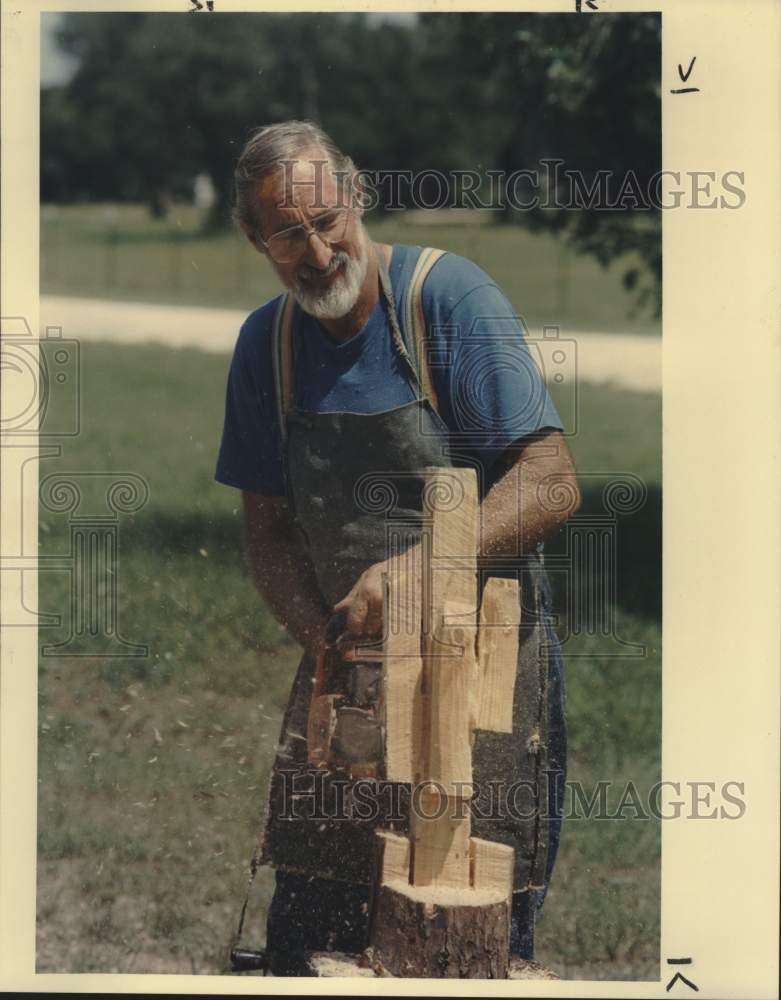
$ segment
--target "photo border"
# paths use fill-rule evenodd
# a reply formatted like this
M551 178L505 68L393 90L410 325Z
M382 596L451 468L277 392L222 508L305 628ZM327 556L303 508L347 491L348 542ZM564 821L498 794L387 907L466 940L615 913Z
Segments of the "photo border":
M663 221L663 620L664 624L662 778L668 781L744 781L747 808L743 818L702 823L692 819L664 822L662 829L662 928L660 982L586 981L371 980L371 993L380 995L428 994L434 996L657 997L681 995L682 985L665 992L676 967L665 964L672 958L692 957L687 975L698 984L701 996L766 998L778 996L779 756L779 482L779 195L781 91L781 6L770 0L745 5L738 0L639 3L598 0L596 13L570 0L486 4L481 10L567 12L583 17L649 10L662 12L663 164L664 170L744 171L747 198L739 210L666 210ZM0 669L0 986L6 990L243 994L366 995L365 979L312 980L227 976L35 973L37 637L35 629L3 628ZM39 326L39 16L42 11L189 11L190 2L2 2L2 315L26 318L35 339ZM25 551L37 537L33 460L25 498L5 489L0 508L0 555ZM223 11L372 10L370 3L267 3L216 0L214 17ZM382 11L474 10L474 3L382 3ZM24 599L34 611L36 598L2 573L2 603ZM15 471L13 449L3 440L0 455L4 483ZM693 56L696 93L674 93Z

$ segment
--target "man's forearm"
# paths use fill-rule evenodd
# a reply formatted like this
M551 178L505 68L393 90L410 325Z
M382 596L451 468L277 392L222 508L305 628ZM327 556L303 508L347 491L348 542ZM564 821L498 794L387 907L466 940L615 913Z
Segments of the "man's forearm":
M299 540L291 531L281 530L272 537L265 536L262 541L247 539L247 556L255 584L276 617L296 641L306 648L313 649L321 641L328 615L320 596L311 562Z
M548 512L541 508L535 494L536 480L531 480L518 469L512 468L489 491L480 507L480 522L479 557L508 556L534 551L537 544L558 529L560 521L550 517Z
M534 551L538 543L553 535L581 503L574 471L565 444L558 434L538 441L533 441L517 451L514 461L488 492L480 506L480 521L479 558L486 559L495 556L511 556Z

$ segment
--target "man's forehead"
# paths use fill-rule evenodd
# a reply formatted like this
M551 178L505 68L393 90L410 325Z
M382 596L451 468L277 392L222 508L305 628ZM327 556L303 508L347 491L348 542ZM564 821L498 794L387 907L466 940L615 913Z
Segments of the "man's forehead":
M321 210L341 204L340 187L332 166L323 153L317 152L310 155L301 156L282 162L260 182L259 195L263 208L267 210L304 209Z

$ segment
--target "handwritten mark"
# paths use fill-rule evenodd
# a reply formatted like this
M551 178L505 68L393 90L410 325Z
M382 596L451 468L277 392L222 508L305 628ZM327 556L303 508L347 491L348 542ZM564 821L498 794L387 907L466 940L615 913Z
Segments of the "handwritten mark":
M189 0L193 5L188 12L193 12L202 11L204 8L204 4L199 0ZM206 0L206 7L209 12L212 12L214 9L214 0Z
M676 974L667 986L665 991L669 992L676 982L680 980L693 990L697 992L700 991L698 987L679 972L676 972Z
M683 67L678 63L678 72L681 82L686 83L693 69L696 59L696 55L692 59L687 70L684 72ZM670 93L677 94L695 92L699 92L700 88L696 87L689 87L685 88L671 89Z
M590 10L598 11L599 9L595 0L586 0L586 5ZM582 0L575 0L575 8L578 13L582 12Z
M698 986L680 973L677 971L666 987L668 993L679 980L696 992L700 992ZM667 959L667 965L688 965L692 964L692 957L687 958Z
M686 72L683 71L681 64L678 64L678 71L682 82L687 82L688 78L691 73L693 69L694 64L696 60L696 56L693 57L689 66Z

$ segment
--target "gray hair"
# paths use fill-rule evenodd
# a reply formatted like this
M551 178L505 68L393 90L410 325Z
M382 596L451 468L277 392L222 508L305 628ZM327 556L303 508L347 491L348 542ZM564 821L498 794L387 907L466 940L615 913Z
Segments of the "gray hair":
M305 152L318 149L323 151L332 169L340 174L340 183L347 185L354 177L357 171L351 158L342 153L334 141L314 122L303 120L290 120L256 129L241 152L234 171L235 201L233 216L235 222L255 232L258 225L257 208L257 183L271 173L284 161L293 159Z

